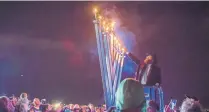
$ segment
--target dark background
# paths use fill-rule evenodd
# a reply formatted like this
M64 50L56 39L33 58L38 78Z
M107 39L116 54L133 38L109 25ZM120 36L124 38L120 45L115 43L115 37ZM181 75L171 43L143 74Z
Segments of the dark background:
M96 48L96 40L92 20L93 16L92 9L96 4L103 8L115 6L117 11L120 12L120 18L123 23L134 35L138 45L131 51L142 60L147 52L152 52L157 53L159 65L162 69L163 86L166 102L172 97L176 98L180 101L184 98L184 94L196 95L204 105L208 107L209 95L209 49L209 2L107 2L68 2L0 2L0 89L1 93L18 95L22 92L27 92L31 97L36 97L61 100L68 102L78 103L82 104L87 103L102 103L102 88L99 64Z

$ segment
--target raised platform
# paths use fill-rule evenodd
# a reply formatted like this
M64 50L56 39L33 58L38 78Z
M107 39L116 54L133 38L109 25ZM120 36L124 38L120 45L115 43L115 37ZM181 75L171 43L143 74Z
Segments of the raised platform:
M149 102L151 100L155 102L159 107L159 112L163 112L164 110L164 101L162 88L159 86L144 86L144 92L146 101Z

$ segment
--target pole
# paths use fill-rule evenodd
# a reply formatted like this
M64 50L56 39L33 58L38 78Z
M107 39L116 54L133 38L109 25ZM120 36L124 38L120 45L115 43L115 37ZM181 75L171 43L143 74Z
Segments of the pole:
M111 90L112 86L111 82L107 69L106 56L104 50L105 52L105 45L103 44L106 44L102 42L104 42L104 40L102 32L102 27L100 23L99 25L99 35L100 39L99 40L101 47L102 51L101 49L102 64L103 63L104 70L104 74L106 78L107 86L108 84L107 91L108 94L106 95L108 96L107 100L108 104L107 105L108 107L111 106L112 92L112 88Z
M102 80L103 85L103 89L106 90L107 90L107 86L105 82L106 78L103 74L104 74L104 69L102 59L101 52L101 48L99 40L100 42L100 40L98 28L99 26L98 27L99 22L96 20L93 21L95 27L96 37L97 43L97 47L99 58L100 67ZM107 91L104 91L104 97L105 103L109 103L107 101L108 96L107 95Z

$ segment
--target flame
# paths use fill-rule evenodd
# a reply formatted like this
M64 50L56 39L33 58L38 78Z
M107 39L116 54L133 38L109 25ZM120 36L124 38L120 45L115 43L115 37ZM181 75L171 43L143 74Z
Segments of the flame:
M116 41L117 43L117 39L114 35L114 41Z
M108 31L109 31L109 27L106 27L105 30Z
M118 46L119 42L116 38L116 43Z
M98 12L98 9L96 8L94 8L93 12L96 13Z
M108 33L111 38L111 42L115 41L116 44L114 46L118 48L119 50L120 48L120 52L124 53L128 53L129 52L125 50L128 50L125 48L123 43L119 43L122 41L114 34L114 30L116 23L114 20L111 20L107 18L104 18L106 17L99 14L97 13L99 12L98 8L95 7L93 10L94 14L95 14L95 18L99 20L100 24L103 29L104 32Z
M106 23L106 21L102 21L104 22L101 24L105 25Z
M125 53L125 48L122 48L122 53Z
M102 20L100 19L104 18L100 15L98 17L98 19Z
M113 21L111 24L111 27L114 28L116 22Z

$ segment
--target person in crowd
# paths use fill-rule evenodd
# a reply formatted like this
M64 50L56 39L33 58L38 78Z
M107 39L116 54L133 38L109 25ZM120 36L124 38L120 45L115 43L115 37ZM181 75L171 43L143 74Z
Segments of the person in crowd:
M197 97L193 96L192 96L185 94L186 99L187 98L194 99L195 101L199 101L199 99Z
M41 99L41 104L47 104L47 103L46 99Z
M49 104L43 104L41 105L40 106L40 111L43 112L49 112L51 109Z
M18 101L16 97L14 96L12 96L10 102L11 100L11 102L14 107L16 107L16 105Z
M86 107L86 112L91 112L91 108L87 106Z
M81 112L81 110L80 105L76 104L75 104L73 108L73 111L76 112Z
M9 98L5 96L1 96L0 99L0 112L14 112L15 109L11 102L10 102Z
M188 98L187 96L186 100L185 98L180 108L180 112L203 112L204 111L201 104L200 104L199 100L194 99L192 98Z
M147 112L158 112L159 111L159 107L157 103L152 100L150 100L149 102L148 100L147 107Z
M51 110L48 112L58 112L55 110Z
M41 104L40 99L36 98L34 98L33 103L34 107L33 105L30 109L30 112L41 112L40 107Z
M137 80L130 78L126 78L120 83L118 88L116 92L116 107L118 111L125 112L145 112L146 110L146 102L144 94L144 91L141 83Z
M88 106L84 105L81 106L82 112L90 112L90 108Z
M85 105L81 105L80 107L82 111L82 112L86 112L86 106Z
M69 108L72 112L74 108L74 105L73 104L69 104Z
M28 112L29 108L29 102L27 93L22 93L20 96L16 106L16 109L14 109L18 112Z
M89 105L88 103L88 106L91 110L91 112L96 112L94 105L90 103Z
M49 109L49 104L46 103L46 99L41 99L41 102L40 107L39 107L42 112L47 112Z
M106 111L106 105L104 103L101 107L101 111L104 112Z
M95 111L98 112L102 112L101 109L101 107L94 107L96 108Z

